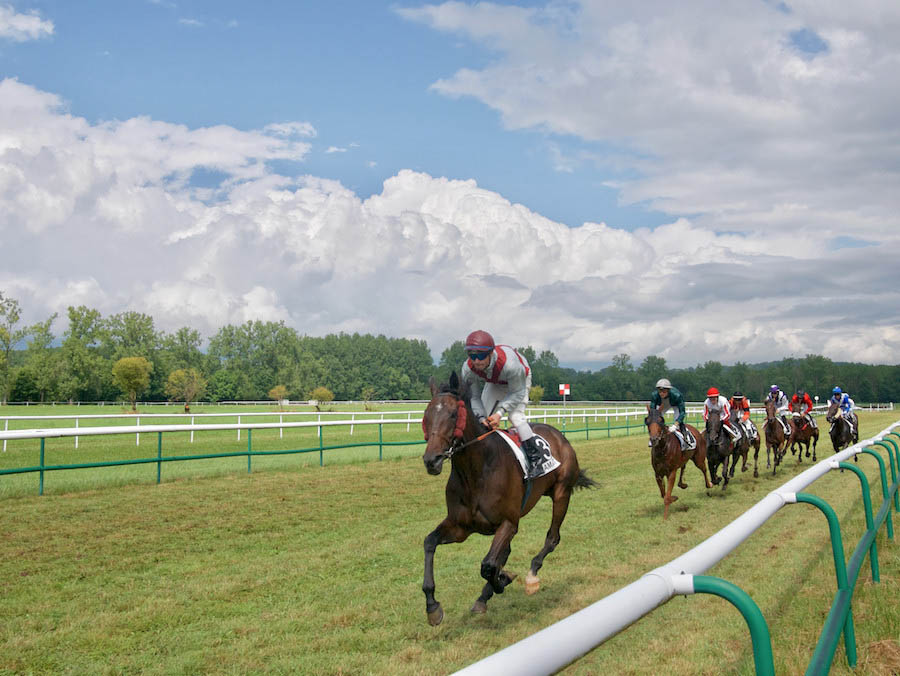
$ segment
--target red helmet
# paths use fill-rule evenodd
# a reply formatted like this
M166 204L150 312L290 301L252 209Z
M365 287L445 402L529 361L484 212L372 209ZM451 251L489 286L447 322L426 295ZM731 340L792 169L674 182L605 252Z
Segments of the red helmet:
M710 397L718 397L720 393L719 392L717 388L713 387L711 387L707 392L707 396Z
M495 345L494 341L491 335L485 331L481 330L477 330L468 335L465 342L465 350L468 352L485 352L494 349Z

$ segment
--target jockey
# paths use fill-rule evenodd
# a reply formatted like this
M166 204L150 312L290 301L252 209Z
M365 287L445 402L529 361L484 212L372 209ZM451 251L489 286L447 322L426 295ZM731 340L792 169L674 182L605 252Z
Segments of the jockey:
M504 414L508 415L509 424L516 429L529 464L529 479L540 463L542 454L535 441L533 431L525 416L525 409L532 381L531 369L524 357L508 345L496 345L490 333L480 330L472 332L466 339L465 346L468 357L461 370L461 381L468 385L472 393L471 406L480 423L492 429L497 429Z
M716 410L720 411L720 420L725 430L736 440L741 436L740 432L732 426L730 418L730 408L728 400L720 394L717 388L711 387L707 392L707 398L704 402L703 415L704 420L708 421L709 415L711 411Z
M750 421L750 401L739 391L735 391L729 402L731 409L739 416L739 423L741 427L747 435L748 440L752 441L758 437L758 432L756 428Z
M813 407L813 402L809 395L803 389L798 389L791 399L789 407L793 413L808 421L814 429L817 427L814 419L811 414Z
M856 438L856 431L858 424L857 416L852 412L855 405L854 401L837 385L832 391L832 396L828 403L837 403L842 417L850 424L851 434Z
M684 421L686 414L685 400L682 394L678 389L673 387L670 381L665 378L657 380L655 392L651 393L649 409L659 409L660 413L664 416L667 411L671 409L675 415L674 423L677 425L683 439L687 442L688 438L687 431L684 425ZM647 443L652 446L652 441Z
M766 397L766 401L773 401L775 406L775 413L781 415L780 421L783 427L785 437L790 436L790 426L786 418L790 403L788 398L776 384L771 384L769 393Z

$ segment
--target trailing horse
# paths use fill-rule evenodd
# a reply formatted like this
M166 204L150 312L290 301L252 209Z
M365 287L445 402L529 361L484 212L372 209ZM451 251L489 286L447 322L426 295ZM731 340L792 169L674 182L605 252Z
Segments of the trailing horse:
M683 480L684 468L690 459L703 473L706 489L713 487L707 473L705 440L693 426L684 425L695 438L696 446L693 450L684 451L677 434L668 430L662 415L658 409L650 410L648 405L648 414L645 420L651 443L651 463L661 496L664 502L664 521L668 516L669 505L679 498L672 493L676 475L680 471L678 486L685 490L688 486ZM667 479L667 488L663 487L663 478Z
M765 402L766 416L766 421L764 425L764 434L766 442L767 460L767 470L770 466L770 450L774 461L772 467L774 476L776 472L777 468L786 452L790 436L786 436L781 422L778 418L775 411L775 405L773 401L769 400Z
M855 435L850 424L839 411L839 403L832 401L826 415L826 419L831 425L829 432L834 451L837 452L855 443L858 439L858 428Z
M741 432L741 436L738 440L734 442L735 450L733 457L736 462L738 457L742 458L742 463L741 472L746 471L748 467L748 460L749 450L751 446L755 449L754 456L754 469L753 476L758 478L758 458L761 444L758 432L751 438L747 429L741 421L737 410L732 410L731 415L731 421L733 426ZM733 463L730 475L733 477L735 463ZM748 420L749 425L756 429L752 421Z
M707 448L707 459L712 483L717 486L721 480L717 475L719 465L722 464L722 489L726 489L730 476L733 476L733 465L729 476L729 461L734 453L734 447L731 436L723 428L723 423L720 418L721 412L717 409L711 409L709 413L704 434Z
M493 536L491 546L481 565L481 575L487 582L471 609L475 613L485 613L487 601L496 593L500 594L517 576L503 569L511 551L510 543L517 531L520 518L529 512L543 495L552 499L552 520L542 549L532 560L526 580L526 594L535 593L541 584L537 575L545 557L560 543L560 530L573 489L597 486L580 468L574 449L560 431L549 425L533 424L534 432L548 442L550 453L561 464L556 469L526 484L521 467L500 432L488 432L477 420L471 409L468 390L462 385L454 371L448 384L439 387L431 379L432 398L425 411L422 423L427 443L423 459L428 474L439 475L446 459L451 459L451 469L445 489L447 516L424 540L424 579L423 583L428 621L432 625L439 625L443 618L442 606L435 599L433 560L438 545L464 541L473 532Z
M798 463L802 463L804 446L805 446L806 458L810 458L810 444L812 444L812 462L816 463L816 446L819 436L819 430L803 417L795 414L791 420L792 430L790 441L791 454L797 452L798 458ZM800 447L798 451L794 448L798 443Z

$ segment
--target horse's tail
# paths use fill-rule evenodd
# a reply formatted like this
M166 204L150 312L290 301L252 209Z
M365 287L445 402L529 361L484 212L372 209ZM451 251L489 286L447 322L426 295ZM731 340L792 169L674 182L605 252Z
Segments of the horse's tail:
M589 478L584 470L580 469L571 487L581 489L599 487L600 484Z

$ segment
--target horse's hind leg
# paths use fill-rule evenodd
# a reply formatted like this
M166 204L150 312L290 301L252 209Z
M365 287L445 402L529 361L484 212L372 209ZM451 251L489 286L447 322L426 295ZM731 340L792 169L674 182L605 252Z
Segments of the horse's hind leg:
M688 484L683 480L686 463L681 466L680 473L678 481L678 486L682 489L688 489Z
M440 603L436 601L434 596L435 586L433 572L433 562L435 550L439 544L446 544L456 542L461 542L467 538L470 533L446 518L424 539L424 579L422 588L426 598L426 611L429 623L433 626L440 624L443 618L443 612Z
M557 547L560 541L560 527L566 515L572 489L566 487L562 484L557 484L552 497L553 504L551 525L546 536L544 546L536 556L532 559L530 568L525 581L526 594L534 594L540 589L540 581L537 574L543 564L544 558Z

